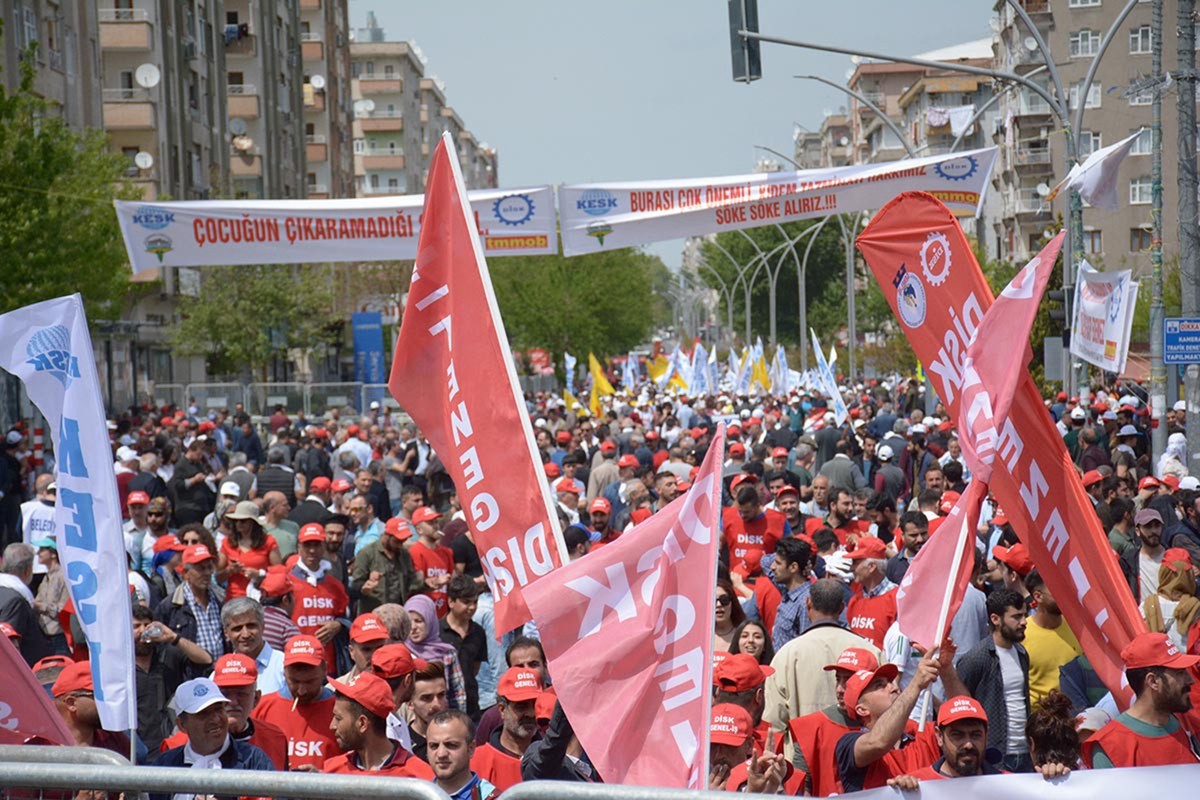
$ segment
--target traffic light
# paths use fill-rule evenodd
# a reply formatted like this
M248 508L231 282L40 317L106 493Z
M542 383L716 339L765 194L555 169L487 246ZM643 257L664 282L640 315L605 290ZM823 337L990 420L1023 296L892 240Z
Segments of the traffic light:
M1059 304L1057 308L1051 308L1048 313L1053 326L1061 329L1063 348L1070 348L1070 328L1072 319L1071 310L1072 293L1067 290L1060 289L1048 291L1046 295L1050 302Z
M758 21L757 0L728 0L728 4L731 41L733 80L747 83L762 78L760 44L758 40L747 39L740 35L739 31L759 32Z

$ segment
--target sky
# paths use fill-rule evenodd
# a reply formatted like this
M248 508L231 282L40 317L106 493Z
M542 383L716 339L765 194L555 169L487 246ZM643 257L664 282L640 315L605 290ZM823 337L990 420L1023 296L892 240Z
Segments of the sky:
M817 131L825 114L847 104L840 91L791 76L811 73L844 83L851 67L850 57L763 43L763 79L747 85L732 81L727 4L721 0L610 0L592 5L569 0L438 0L349 0L350 27L363 27L367 11L374 11L389 40L415 40L429 60L425 71L445 81L447 99L477 138L498 149L500 187L748 174L759 157L772 157L754 147L760 144L791 156L795 124ZM993 0L842 0L758 0L761 33L900 55L910 55L988 36ZM682 240L650 246L670 266L679 265Z

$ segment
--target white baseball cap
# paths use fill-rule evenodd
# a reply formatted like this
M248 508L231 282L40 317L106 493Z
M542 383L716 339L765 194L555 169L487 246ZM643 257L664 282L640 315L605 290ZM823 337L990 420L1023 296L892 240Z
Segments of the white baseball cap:
M6 442L11 445L18 444L23 438L22 434L18 431L13 430L6 435Z
M1071 410L1070 415L1072 419L1079 420L1086 419L1087 414L1085 410L1082 406L1077 406Z
M1178 400L1173 406L1173 411L1186 411L1187 409L1186 400Z
M1181 478L1179 484L1179 489L1184 490L1200 490L1200 478L1193 476L1186 476Z
M179 685L174 695L173 704L177 713L196 714L214 704L228 701L214 681L206 676L187 681Z
M227 481L221 484L219 493L221 496L240 497L241 493L241 487L235 481Z
M117 449L116 454L117 461L124 462L132 460L136 460L139 458L137 452L127 446L122 446Z
M890 445L882 445L877 450L877 455L880 461L891 461L894 457L894 452Z
M1131 436L1138 436L1138 430L1132 425L1127 424L1121 427L1118 431L1117 435L1118 437Z

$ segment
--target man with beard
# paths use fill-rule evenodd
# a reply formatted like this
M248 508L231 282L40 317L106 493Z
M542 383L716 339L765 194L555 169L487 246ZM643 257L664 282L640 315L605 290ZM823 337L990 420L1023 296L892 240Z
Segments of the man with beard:
M918 781L1001 774L1001 770L986 761L985 752L989 734L989 717L977 701L969 697L960 696L948 699L941 706L937 716L936 739L942 755L931 765L915 771L910 775L889 779L888 785L908 789L918 789Z
M497 690L498 702L502 723L491 735L486 743L478 747L471 761L471 768L483 779L493 784L501 793L521 781L521 757L532 742L540 736L536 716L535 703L543 688L542 678L537 672L519 667L512 667L503 675Z
M888 561L886 569L886 578L899 586L910 564L928 538L929 533L927 516L920 512L906 512L901 519L902 545L899 552Z
M126 735L102 729L95 698L95 692L90 663L86 661L75 662L64 668L54 683L51 690L56 708L74 739L73 745L83 747L94 747L111 750L128 758L130 744Z
M809 518L805 523L805 533L810 536L823 527L827 527L833 530L843 546L852 545L848 540L863 534L868 526L859 522L854 515L854 501L852 492L842 488L831 488L828 493L829 501L828 514L823 518Z
M1032 607L1036 609L1028 619L1024 644L1029 656L1029 681L1030 701L1035 707L1052 689L1059 688L1061 667L1083 653L1082 648L1064 618L1062 612L1036 568L1026 576L1025 583L1032 596Z
M1025 734L1026 721L1030 712L1029 677L1029 656L1021 643L1025 637L1027 618L1024 598L1012 589L1002 587L993 591L987 598L988 616L992 634L962 656L956 665L960 678L972 697L986 710L985 720L992 720L985 745L1004 754L1004 769L1014 772L1029 772L1033 769Z
M1135 637L1121 652L1126 678L1136 698L1129 709L1107 724L1083 744L1083 761L1091 769L1197 763L1199 750L1195 737L1184 730L1179 717L1192 709L1190 690L1194 680L1189 671L1200 661L1200 656L1182 654L1164 633L1142 633Z
M396 777L407 777L432 780L434 776L430 766L387 736L387 719L395 707L391 689L385 680L372 673L362 673L352 685L334 680L331 684L336 694L330 727L343 754L329 759L322 770L326 773L355 774L375 774Z
M321 771L327 760L342 752L331 732L334 692L325 686L326 672L323 643L313 636L300 635L289 640L284 647L284 674L286 685L278 692L264 696L252 715L254 721L263 720L282 730L288 739L289 766L295 771Z
M743 565L747 551L756 548L766 553L774 553L778 542L792 535L783 514L776 510L763 509L755 476L745 473L738 476L731 482L730 488L737 505L724 509L722 516L722 530L724 545L728 548L730 569Z

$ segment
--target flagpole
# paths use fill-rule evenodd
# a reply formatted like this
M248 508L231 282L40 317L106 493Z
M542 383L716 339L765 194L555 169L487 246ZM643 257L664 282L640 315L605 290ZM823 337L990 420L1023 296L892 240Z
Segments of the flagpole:
M701 721L702 741L700 779L703 784L699 788L703 791L708 789L708 777L710 769L711 728L712 710L712 692L704 690L704 717ZM716 518L715 525L710 529L720 531L721 513L721 482L715 480L711 500ZM720 536L713 535L712 548L717 551L712 577L712 585L716 585L720 567L719 560ZM720 422L712 446L718 448L717 453L724 453L725 423ZM713 658L705 658L703 687L713 686ZM706 613L708 619L714 619L715 601Z

